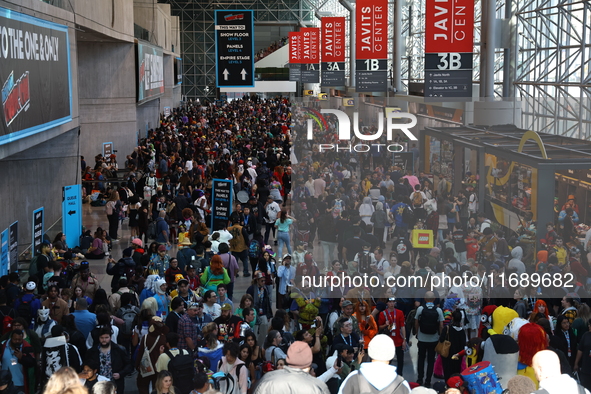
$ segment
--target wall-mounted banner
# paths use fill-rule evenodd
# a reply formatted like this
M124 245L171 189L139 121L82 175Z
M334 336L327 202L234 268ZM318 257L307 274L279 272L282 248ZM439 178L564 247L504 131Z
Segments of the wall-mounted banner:
M71 121L72 102L71 97L70 46L67 26L57 24L9 10L0 7L0 86L2 86L2 111L0 123L0 145L47 130L58 125Z
M33 211L32 222L32 256L37 255L39 251L39 247L43 239L44 231L44 206Z
M301 70L301 83L320 83L320 28L301 28L302 37Z
M252 10L215 10L215 19L216 81L217 87L254 87L254 16Z
M164 79L163 52L162 48L154 46L143 41L138 41L137 47L138 86L137 103L143 103L158 97L164 94Z
M183 71L183 67L182 58L176 57L174 59L174 84L177 85L181 85L182 83Z
M387 92L387 87L388 29L388 0L358 0L356 4L356 40L355 44L356 52L356 58L355 89L359 92Z
M425 28L425 101L449 101L470 100L472 96L472 85L474 26L474 2L470 0L440 1L433 0L427 0L426 5ZM450 98L453 100L441 100Z
M345 33L346 23L345 17L322 17L322 43L321 48L322 52L321 75L321 85L325 87L344 86L346 82L345 79L345 55L346 37Z
M18 272L18 221L16 221L10 225L9 230L9 254L10 268L10 272Z
M111 142L104 142L103 145L103 157L108 159L113 153L113 143Z

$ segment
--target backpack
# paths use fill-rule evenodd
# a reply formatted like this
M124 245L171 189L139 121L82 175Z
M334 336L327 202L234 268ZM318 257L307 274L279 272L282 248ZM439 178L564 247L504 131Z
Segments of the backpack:
M406 205L403 210L402 215L401 214L403 223L407 224L408 225L414 225L414 215L412 209L408 206Z
M235 386L239 385L240 374L241 368L245 366L245 364L241 364L237 365L236 370L236 381L234 381L234 377L229 373L221 372L222 360L218 362L217 368L218 372L213 375L214 384L215 390L220 390L220 383L224 381L227 382L224 394L233 394ZM250 381L248 381L248 388L250 388ZM169 365L169 371L170 369L170 363ZM231 387L231 390L228 388Z
M251 258L259 258L260 256L261 249L260 247L260 243L256 240L252 240L249 245L249 251L248 251L250 259Z
M38 272L38 260L40 255L35 255L31 260L29 267L29 277L37 276Z
M416 208L421 206L422 204L423 206L424 201L423 197L420 191L415 191L413 194L412 202L414 207Z
M362 252L359 256L358 267L358 271L363 274L365 273L367 274L371 273L371 268L370 268L372 260L370 252L366 254Z
M399 375L387 386L381 390L378 390L366 379L362 373L359 372L349 377L343 391L344 394L354 393L365 394L376 394L380 393L389 394L409 394L410 392L409 388L405 385L405 379Z
M133 326L138 314L136 310L133 306L124 306L119 309L118 314L121 319L124 320L124 324L121 328L121 334L127 338L131 338L133 331Z
M34 299L34 298L28 301L24 301L22 297L18 300L20 301L19 305L16 310L17 315L20 317L24 318L26 322L30 324L33 318L32 315L32 311L31 304Z
M425 306L422 311L419 317L419 325L420 331L424 334L432 335L438 333L439 323L439 314L437 308L433 307L429 308Z
M179 354L175 356L168 350L164 351L170 359L167 369L172 373L173 381L175 382L175 386L179 394L189 394L193 388L192 386L193 382L193 377L195 373L193 356L188 352L181 350Z
M157 235L157 225L156 221L152 221L148 226L147 233L148 234L146 234L149 239L156 239Z
M13 317L11 317L9 312L9 315L4 315L4 313L0 311L0 314L2 314L2 335L6 334L12 330L12 325Z

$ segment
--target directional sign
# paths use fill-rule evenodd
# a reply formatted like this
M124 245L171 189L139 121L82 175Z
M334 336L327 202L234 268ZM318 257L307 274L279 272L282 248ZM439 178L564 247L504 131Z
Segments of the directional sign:
M70 186L66 186L62 188L62 229L64 234L66 234L66 243L71 247L75 246L79 244L79 239L82 233L82 210L81 185L74 185Z
M7 227L0 235L0 276L7 275L9 270L9 230Z
M355 37L356 59L355 87L356 91L363 92L386 92L387 88L388 30L388 11L389 5L388 0L357 0L356 5L356 21L357 31Z
M253 10L215 10L215 17L216 43L216 81L217 87L254 87L254 43Z
M18 272L18 221L16 221L10 225L9 230L9 252L10 272Z
M32 227L32 255L35 256L38 252L39 247L43 239L44 231L44 207L41 207L34 211L33 210Z
M322 46L321 44L322 56L321 73L322 77L321 82L321 86L326 87L341 86L345 86L345 54L346 38L345 34L346 22L345 17L323 17L321 21L322 23Z
M229 180L213 179L212 196L211 231L216 231L221 229L227 225L232 211L233 203L233 181Z
M301 76L301 68L300 64L289 64L289 81L291 81L300 82Z
M474 28L474 2L470 0L457 0L452 2L427 1L425 17L425 84L424 93L425 101L466 101L472 98L472 84Z
M103 157L108 158L113 152L113 143L111 142L106 142L104 143L103 144Z

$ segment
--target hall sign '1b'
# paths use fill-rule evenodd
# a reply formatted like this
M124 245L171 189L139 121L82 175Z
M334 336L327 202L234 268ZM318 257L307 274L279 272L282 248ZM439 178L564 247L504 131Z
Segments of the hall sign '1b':
M467 100L472 97L472 85L474 26L474 0L427 0L426 5L425 30L425 90L424 95L426 101L451 101L444 99Z
M356 64L355 82L356 91L361 92L387 92L387 69L388 47L388 0L358 0L356 3Z
M254 43L253 10L215 10L216 52L216 83L217 87L254 87Z

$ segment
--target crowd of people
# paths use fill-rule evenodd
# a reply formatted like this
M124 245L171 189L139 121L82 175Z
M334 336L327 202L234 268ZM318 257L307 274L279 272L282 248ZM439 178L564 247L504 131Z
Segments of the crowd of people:
M288 44L288 37L284 37L279 40L274 42L267 47L259 50L255 53L255 61L258 61L279 49L280 48Z
M474 182L453 196L449 180L391 166L386 156L353 154L329 155L316 152L309 142L302 142L304 115L294 113L288 98L263 99L246 97L223 104L191 103L172 112L125 160L123 182L116 187L105 182L100 187L108 227L84 232L77 247L69 249L62 234L42 243L22 289L17 272L0 279L0 308L3 318L1 393L11 393L125 392L125 378L134 373L139 393L196 394L212 389L229 394L284 392L299 393L450 393L479 392L483 385L508 389L513 393L576 391L575 371L583 387L591 388L591 310L587 304L587 245L572 245L573 236L565 242L562 224L548 224L544 246L535 245L536 224L529 212L514 233L497 226L480 211ZM213 179L231 180L237 200L226 220L219 220L212 205ZM94 261L106 261L111 286L102 288L93 270ZM436 286L389 285L396 279L440 278ZM328 117L325 130L315 130L314 142L334 140L335 122ZM413 230L432 230L432 247L425 248L412 239ZM513 274L552 274L551 281L511 280ZM405 365L405 356L414 345L418 352L416 365ZM235 288L240 275L251 284L242 292ZM72 272L68 261L83 254L85 258ZM106 159L96 156L95 172L105 167ZM122 256L111 256L115 242L122 244ZM122 225L130 229L130 240L118 233ZM315 284L326 277L333 286ZM463 278L462 284L442 279ZM565 287L572 275L574 288ZM83 161L81 170L92 173Z

